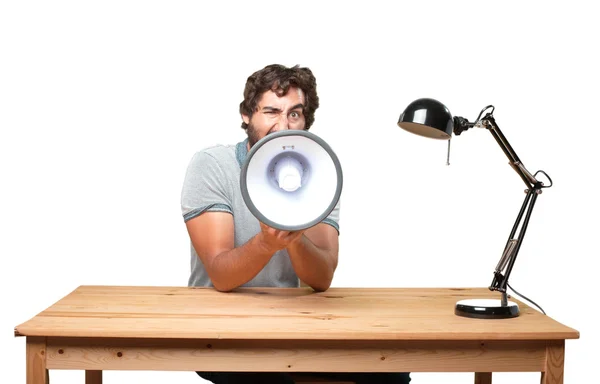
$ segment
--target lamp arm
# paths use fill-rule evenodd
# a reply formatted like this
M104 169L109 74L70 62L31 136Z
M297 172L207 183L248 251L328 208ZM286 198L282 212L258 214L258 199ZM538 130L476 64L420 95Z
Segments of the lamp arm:
M526 185L528 189L534 188L538 183L541 187L543 184L536 179L525 167L496 123L494 118L491 114L487 114L481 121L483 127L488 129L503 151L509 160L509 164L519 175Z
M489 113L481 120L481 124L484 128L488 129L503 151L508 158L510 166L514 169L527 186L525 198L505 246L504 250L499 262L494 271L494 276L489 289L493 291L498 291L502 293L502 306L507 304L506 292L509 278L523 240L538 195L542 193L543 182L537 180L524 166L496 123L494 117Z
M494 276L489 289L493 291L499 291L505 295L508 283L508 280L524 238L525 234L537 197L542 191L534 188L527 191L526 196L505 246L503 253L494 271Z
M494 271L494 276L489 289L493 291L498 291L502 293L502 305L507 306L507 297L506 293L509 277L513 267L520 248L538 195L542 193L542 189L552 186L552 181L544 171L538 171L534 176L526 169L510 144L499 128L493 116L493 106L488 106L482 110L478 118L475 123L471 123L467 119L460 117L454 117L454 134L459 135L464 131L473 127L478 126L485 128L490 132L501 148L509 160L509 165L516 171L527 187L526 191L526 196L505 246L503 253ZM546 186L540 181L536 179L537 173L543 173L550 180L550 185ZM492 107L492 112L488 113L481 119L480 118L483 112L490 107Z

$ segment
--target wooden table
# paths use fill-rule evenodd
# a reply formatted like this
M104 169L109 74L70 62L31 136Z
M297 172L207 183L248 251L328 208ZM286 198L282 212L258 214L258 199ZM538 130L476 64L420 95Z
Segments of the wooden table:
M86 370L86 384L100 384L103 370L249 371L330 372L378 371L397 372L475 372L475 383L491 383L492 372L541 372L541 383L563 384L565 340L579 338L578 332L536 311L520 302L521 316L512 319L494 320L469 319L453 315L455 301L468 298L499 297L487 289L421 289L331 288L325 292L317 293L308 288L287 289L259 288L222 293L209 288L81 286L33 318L15 328L15 336L26 336L27 384L47 383L47 370L56 369Z

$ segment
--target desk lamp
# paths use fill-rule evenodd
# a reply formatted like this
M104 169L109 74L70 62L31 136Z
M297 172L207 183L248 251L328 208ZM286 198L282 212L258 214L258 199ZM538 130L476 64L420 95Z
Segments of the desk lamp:
M526 169L500 130L493 116L494 107L490 105L484 108L474 122L470 122L465 118L457 116L453 117L447 107L438 101L430 98L424 98L416 100L409 104L399 118L398 126L409 132L425 137L442 140L448 140L448 155L452 133L458 136L464 131L474 127L487 129L498 143L508 158L510 166L516 171L526 186L526 196L499 261L494 271L490 290L500 292L501 296L500 300L488 299L459 300L455 306L455 315L474 318L510 318L519 316L519 308L517 303L508 300L507 293L508 280L524 237L531 214L538 195L542 193L542 189L552 187L552 181L544 171L538 171L533 175ZM551 183L547 186L536 178L539 173L543 174Z

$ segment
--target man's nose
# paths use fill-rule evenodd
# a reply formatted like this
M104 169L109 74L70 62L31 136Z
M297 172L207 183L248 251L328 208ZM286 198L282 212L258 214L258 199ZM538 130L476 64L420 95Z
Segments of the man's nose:
M288 130L289 128L289 124L287 116L285 114L281 114L276 124L275 131Z

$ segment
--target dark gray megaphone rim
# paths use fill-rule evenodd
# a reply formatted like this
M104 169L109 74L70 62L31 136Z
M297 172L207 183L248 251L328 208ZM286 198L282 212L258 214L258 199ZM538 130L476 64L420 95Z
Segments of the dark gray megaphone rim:
M252 214L265 224L275 229L287 231L295 231L309 228L321 222L332 212L340 198L343 184L343 178L341 164L336 154L326 142L318 136L305 130L286 130L269 134L260 140L250 149L241 169L240 182L240 186L243 199ZM332 160L336 169L337 177L337 185L334 197L326 210L314 220L302 225L284 225L273 221L264 216L256 207L252 201L248 193L246 178L247 178L247 170L252 158L261 147L268 142L283 136L304 136L316 142L328 153Z

